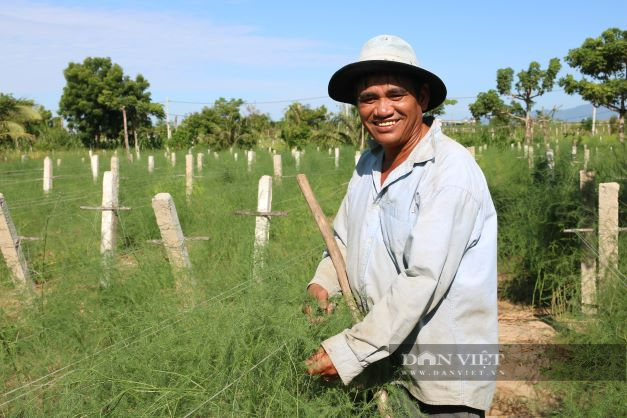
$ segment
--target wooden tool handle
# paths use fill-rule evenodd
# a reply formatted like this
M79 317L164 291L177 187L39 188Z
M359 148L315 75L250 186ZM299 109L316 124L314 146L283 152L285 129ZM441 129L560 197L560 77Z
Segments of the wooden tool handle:
M318 227L323 237L333 264L337 273L339 283L345 300L350 310L353 321L353 323L357 323L362 320L362 316L357 306L351 291L346 271L344 260L339 248L336 242L332 231L323 212L314 195L307 178L304 174L298 174L296 178L300 188L305 198L314 217Z

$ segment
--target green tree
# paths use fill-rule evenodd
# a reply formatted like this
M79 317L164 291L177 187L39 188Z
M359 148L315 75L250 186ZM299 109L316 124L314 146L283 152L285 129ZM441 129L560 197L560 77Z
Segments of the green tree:
M621 143L624 142L624 132L627 92L627 31L616 28L609 28L602 33L600 37L594 38L587 38L579 48L571 49L565 59L570 66L578 69L581 74L590 77L577 80L570 74L558 81L568 94L579 94L585 100L596 106L602 106L618 113L619 117L619 136Z
M174 147L188 147L198 144L205 144L218 149L223 149L233 146L251 148L256 144L257 138L251 132L249 124L245 123L245 119L239 110L243 103L243 99L230 99L220 98L214 102L213 107L205 107L200 111L188 115L172 135L172 141L168 144Z
M25 140L29 142L33 141L35 137L33 134L28 132L28 124L42 120L42 115L35 106L33 101L24 99L15 99L12 95L0 93L0 143L4 140L12 140L14 148L19 149L21 140Z
M281 130L281 137L289 147L295 147L302 149L308 142L329 143L335 143L339 142L339 135L337 131L331 123L329 113L324 105L317 108L312 108L308 105L304 105L298 102L294 102L288 106L284 113Z
M531 145L533 121L532 109L536 98L552 90L557 74L561 68L560 59L554 58L549 61L548 69L542 70L538 62L531 62L527 70L520 71L517 75L517 80L514 84L514 71L511 67L497 70L497 89L478 94L476 101L469 106L470 111L475 119L498 116L512 118L523 121L525 125L525 142ZM505 104L501 96L512 98L510 106Z
M163 110L161 105L151 102L150 95L148 91L149 83L139 74L134 81L125 75L122 68L117 64L112 63L111 58L87 57L82 64L71 62L64 71L66 82L60 102L59 112L68 122L69 128L74 130L80 135L85 143L94 146L98 146L103 138L110 139L118 138L123 127L123 109L128 112L127 117L136 128L150 123L150 116L163 118Z

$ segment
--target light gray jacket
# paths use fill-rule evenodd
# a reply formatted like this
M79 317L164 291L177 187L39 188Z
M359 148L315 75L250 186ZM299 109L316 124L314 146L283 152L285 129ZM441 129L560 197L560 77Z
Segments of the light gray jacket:
M350 285L359 305L367 314L363 321L322 343L339 373L344 384L348 384L370 364L391 355L399 344L416 341L411 352L418 353L425 344L498 344L496 251L497 243L497 221L495 209L482 171L465 148L443 134L438 123L434 123L425 137L419 142L406 160L390 174L382 186L380 181L383 150L378 146L363 154L355 170L334 223L336 238L345 256ZM485 410L489 409L495 387L495 381L458 380L436 381L413 376L405 385L415 398L429 404L464 405ZM326 256L322 259L311 282L321 285L333 296L341 291L330 258Z

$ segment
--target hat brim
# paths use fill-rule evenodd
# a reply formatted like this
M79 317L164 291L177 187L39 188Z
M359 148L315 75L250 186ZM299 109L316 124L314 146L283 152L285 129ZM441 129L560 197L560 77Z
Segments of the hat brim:
M378 74L399 74L408 76L418 84L425 83L429 85L430 95L429 104L425 112L434 109L446 100L447 88L441 79L436 75L422 68L407 64L393 61L381 60L367 60L349 64L341 68L331 77L328 87L328 93L331 98L337 101L354 105L356 104L356 84L363 76Z

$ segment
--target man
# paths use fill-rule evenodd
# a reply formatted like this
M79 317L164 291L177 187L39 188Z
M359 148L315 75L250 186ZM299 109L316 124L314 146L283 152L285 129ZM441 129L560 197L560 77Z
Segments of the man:
M374 146L362 156L353 175L334 223L336 239L345 256L349 282L358 304L366 314L362 322L322 342L321 347L307 362L310 374L321 375L327 379L340 378L346 386L369 365L393 354L402 343L406 353L418 355L424 347L454 346L452 354L462 354L463 345L497 345L496 253L497 227L496 214L483 173L467 150L443 134L438 124L422 115L441 104L446 98L446 87L439 77L419 66L411 46L399 37L383 35L369 40L363 47L358 61L344 66L332 76L328 88L331 99L357 106L363 124L374 140ZM483 416L490 405L495 387L494 379L431 380L415 375L402 383L423 411L432 416ZM307 289L321 306L330 311L328 298L341 291L330 258L324 257Z

